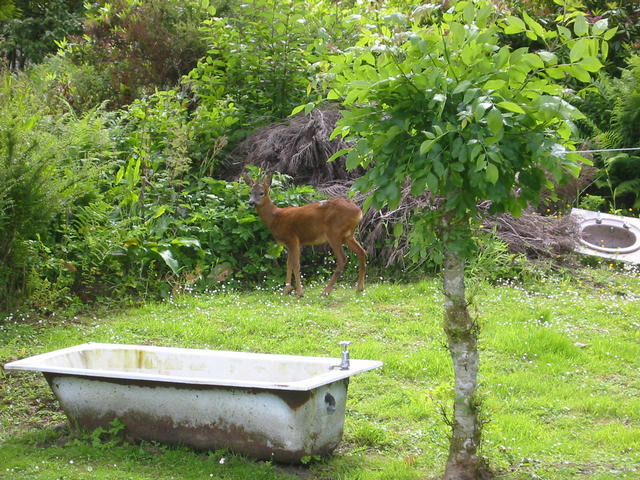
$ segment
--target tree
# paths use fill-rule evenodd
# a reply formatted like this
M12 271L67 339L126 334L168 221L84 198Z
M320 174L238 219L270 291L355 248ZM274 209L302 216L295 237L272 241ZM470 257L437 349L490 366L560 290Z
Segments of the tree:
M0 56L5 59L10 69L23 69L28 62L36 63L41 61L48 54L55 52L56 48L56 41L61 40L68 34L76 34L81 32L81 22L84 11L83 2L79 0L50 0L46 2L29 0L0 0Z
M353 184L355 189L370 193L365 206L394 208L400 203L402 186L410 182L412 195L419 196L427 189L438 199L431 207L417 213L410 235L414 243L413 255L432 255L443 263L444 325L454 369L455 391L451 441L444 478L460 480L478 478L481 466L477 451L481 441L480 401L477 393L478 351L478 322L468 312L464 278L465 261L472 252L472 220L479 215L478 202L491 200L491 213L507 212L517 216L529 202L536 202L543 188L554 189L549 175L557 182L579 172L582 157L573 151L573 121L582 115L563 98L563 86L556 81L568 77L587 82L602 66L598 56L606 56L606 40L616 33L603 20L590 25L582 14L574 12L563 18L556 31L549 30L524 13L523 18L502 14L487 0L453 1L448 8L422 4L408 15L395 13L376 19L362 18L362 34L356 46L334 58L331 72L335 77L327 99L341 100L346 109L334 133L354 142L347 154L347 167L365 166L367 172ZM558 53L550 49L533 52L526 48L511 49L508 43L509 35L523 33L548 45L559 45L569 52L569 61L562 64Z

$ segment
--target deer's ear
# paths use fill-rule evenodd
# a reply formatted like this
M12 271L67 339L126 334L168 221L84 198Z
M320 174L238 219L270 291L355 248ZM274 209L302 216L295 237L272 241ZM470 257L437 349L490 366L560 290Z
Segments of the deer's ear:
M273 174L271 173L267 173L264 180L264 184L269 187L270 187L272 182L272 178Z
M243 174L243 178L246 184L250 186L253 186L254 182L255 183L248 174L249 173L245 172Z

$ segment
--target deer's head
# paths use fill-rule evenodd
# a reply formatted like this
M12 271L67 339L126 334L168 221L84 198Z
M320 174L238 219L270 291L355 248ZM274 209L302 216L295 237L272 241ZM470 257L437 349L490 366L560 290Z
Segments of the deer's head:
M249 199L249 205L253 207L260 207L265 201L268 197L272 178L272 174L268 174L262 181L254 181L245 173L243 177L245 181L251 188Z

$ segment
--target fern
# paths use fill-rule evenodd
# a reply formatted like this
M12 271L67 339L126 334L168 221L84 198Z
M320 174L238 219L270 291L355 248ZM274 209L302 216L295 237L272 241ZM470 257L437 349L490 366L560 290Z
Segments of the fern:
M584 123L595 135L595 139L600 147L609 149L618 148L632 148L640 146L640 56L634 55L629 58L627 68L622 71L620 78L613 78L603 74L585 94L585 111L589 116L589 121ZM622 205L636 208L640 206L640 157L624 153L618 153L604 157L602 167L595 181L595 186L609 191L613 207Z
M607 159L605 163L605 168L603 171L606 176L601 175L600 182L608 186L612 193L614 204L621 202L631 205L636 209L640 204L640 156L635 156L624 153L621 153Z
M616 148L620 147L623 143L623 135L619 131L615 130L607 130L609 131L602 132L597 136L598 144L603 148L607 149L612 148Z
M69 233L69 239L76 244L81 245L84 250L83 255L78 258L83 262L82 267L88 272L96 270L103 266L105 262L111 255L115 247L119 245L119 239L114 233L115 229L109 227L108 222L109 221L108 214L112 211L112 207L108 203L102 201L92 203L86 206L79 207L77 212L72 222L73 228Z
M640 178L635 178L635 179L622 182L614 189L614 196L618 198L619 197L627 195L632 197L634 201L633 200L632 208L640 208Z

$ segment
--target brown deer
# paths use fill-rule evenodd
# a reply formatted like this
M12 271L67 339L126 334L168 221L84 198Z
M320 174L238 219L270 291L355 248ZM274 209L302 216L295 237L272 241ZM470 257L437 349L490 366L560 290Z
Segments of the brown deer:
M328 295L342 272L347 261L342 247L343 243L359 257L359 275L357 285L358 292L364 290L364 284L366 260L366 252L353 235L363 217L361 209L353 202L344 198L334 198L298 207L288 207L280 208L274 205L269 194L272 177L269 173L263 181L254 182L245 172L243 179L251 187L249 205L255 207L260 218L270 231L277 242L285 246L288 254L285 294L291 293L292 288L291 281L292 271L295 276L297 296L303 296L300 274L300 246L307 245L329 244L336 258L336 268L322 295Z

